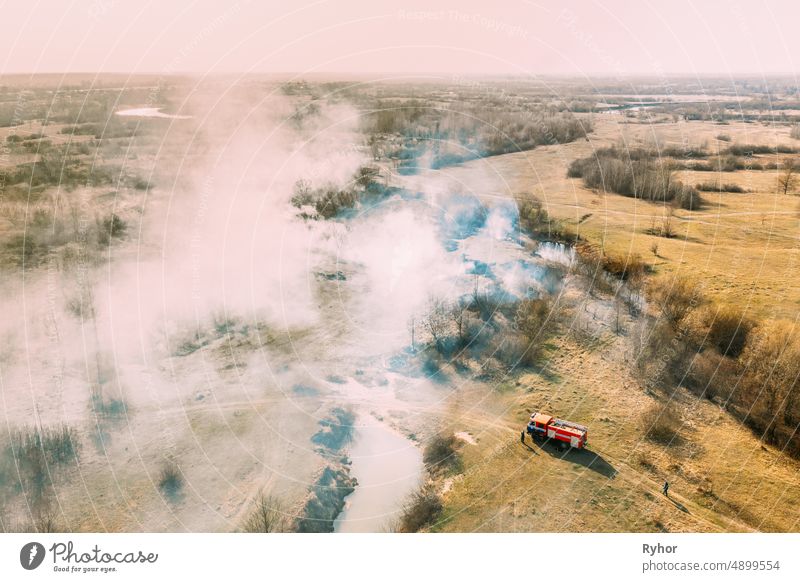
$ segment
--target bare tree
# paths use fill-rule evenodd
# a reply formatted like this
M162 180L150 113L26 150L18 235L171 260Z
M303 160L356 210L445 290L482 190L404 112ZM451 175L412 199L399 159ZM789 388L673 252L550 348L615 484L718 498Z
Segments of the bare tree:
M671 238L674 236L674 232L672 224L672 220L674 215L674 208L670 206L668 208L666 216L664 218L661 229L661 236L667 238Z
M467 305L464 301L461 300L454 302L450 310L450 317L455 325L459 342L462 345L466 343L465 314L467 310Z
M514 326L524 338L524 355L521 360L527 364L534 364L542 352L545 341L554 324L554 317L553 306L549 300L545 298L538 299L526 299L518 304L514 319Z
M797 165L793 159L785 159L782 165L783 170L778 179L779 190L785 195L790 193L795 189L797 182Z
M517 329L521 332L528 342L542 341L545 333L545 327L551 314L551 306L549 301L545 299L526 299L518 305L515 316L515 324Z
M45 498L34 510L33 523L33 530L37 533L56 533L63 530L59 524L57 514L49 500Z
M253 509L247 518L242 528L245 533L267 533L280 532L286 529L286 515L283 509L283 505L281 501L272 496L268 496L262 493L257 498Z
M444 301L440 298L430 297L427 312L422 321L423 326L430 334L436 346L437 350L441 350L445 338L449 327L449 316L447 307Z

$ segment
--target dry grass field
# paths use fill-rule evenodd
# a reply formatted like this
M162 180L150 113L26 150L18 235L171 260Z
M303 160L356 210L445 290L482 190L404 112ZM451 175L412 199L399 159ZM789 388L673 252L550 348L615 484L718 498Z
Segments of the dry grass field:
M654 402L664 402L663 396L642 391L636 379L629 374L625 350L626 339L613 333L608 325L602 345L589 345L566 335L554 343L546 374L526 374L510 382L509 392L487 396L483 394L464 398L470 404L451 409L448 428L470 434L475 444L463 442L459 449L465 465L464 472L444 479L444 511L432 529L436 531L648 531L685 532L796 531L800 525L800 464L773 447L764 446L754 434L713 403L682 393L671 400L683 424L681 441L668 448L643 437L641 417ZM564 452L553 446L519 442L519 431L532 411L543 410L590 426L589 450ZM669 500L660 493L664 479L671 483Z
M731 123L724 125L703 121L687 121L655 123L633 123L620 115L593 115L594 130L588 141L545 147L492 159L486 164L515 192L531 192L541 199L551 215L563 219L581 236L606 248L609 252L627 256L638 254L653 267L655 277L670 277L680 273L696 278L712 298L740 306L752 317L794 320L800 303L800 285L795 275L798 261L798 226L800 203L797 193L783 194L778 187L779 170L742 170L731 172L680 171L678 177L688 184L714 183L737 184L747 193L702 192L707 205L699 211L689 211L584 188L580 179L565 178L571 160L592 155L598 149L613 145L633 148L658 144L662 147L706 147L712 151L727 147L730 143L797 146L798 141L790 139L788 126L767 127L750 123ZM659 225L670 216L674 238L649 235L646 230ZM798 155L753 155L753 162L775 163ZM731 137L731 142L722 142L715 138L721 134ZM656 254L651 250L655 243L659 247Z

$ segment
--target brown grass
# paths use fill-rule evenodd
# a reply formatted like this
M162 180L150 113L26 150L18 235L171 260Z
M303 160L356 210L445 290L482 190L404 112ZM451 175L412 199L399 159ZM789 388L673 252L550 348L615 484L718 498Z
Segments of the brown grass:
M655 281L651 286L651 295L661 313L672 325L676 326L682 322L703 300L698 284L688 277L677 277L671 280Z
M661 445L669 446L677 444L680 439L681 431L683 424L674 406L655 403L642 414L640 422L642 431L646 438Z

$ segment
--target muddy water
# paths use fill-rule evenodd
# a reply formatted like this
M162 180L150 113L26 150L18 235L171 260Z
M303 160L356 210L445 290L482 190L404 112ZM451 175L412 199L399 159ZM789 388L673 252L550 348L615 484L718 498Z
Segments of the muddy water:
M350 451L350 457L352 461L351 474L358 482L356 489L346 500L345 508L334 523L334 532L375 532L388 531L407 498L419 486L423 468L421 451L410 441L381 422L370 417L356 429L355 439Z

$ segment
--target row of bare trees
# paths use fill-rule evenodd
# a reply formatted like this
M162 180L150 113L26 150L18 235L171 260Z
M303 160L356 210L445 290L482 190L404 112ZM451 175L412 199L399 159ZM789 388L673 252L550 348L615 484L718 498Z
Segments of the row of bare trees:
M599 150L593 156L573 161L568 170L568 177L581 178L587 187L616 193L624 196L656 202L672 202L684 209L691 210L699 209L703 203L699 193L696 189L676 179L670 160L642 150L634 150L637 154L632 157L632 152L612 147Z

